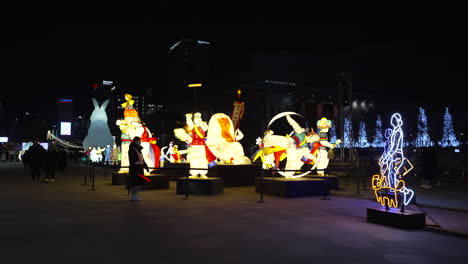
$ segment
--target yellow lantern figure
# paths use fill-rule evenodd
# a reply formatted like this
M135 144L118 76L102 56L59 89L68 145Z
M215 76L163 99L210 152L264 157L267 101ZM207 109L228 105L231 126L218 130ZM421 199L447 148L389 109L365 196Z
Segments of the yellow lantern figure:
M126 102L122 103L121 106L125 108L124 113L124 117L138 117L138 113L134 108L134 100L132 100L132 95L128 94L126 94L124 95Z

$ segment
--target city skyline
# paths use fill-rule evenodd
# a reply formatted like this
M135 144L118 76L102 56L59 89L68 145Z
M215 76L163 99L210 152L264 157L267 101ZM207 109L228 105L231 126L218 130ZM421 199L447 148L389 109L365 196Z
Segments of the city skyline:
M2 69L6 77L0 84L2 88L2 111L11 114L37 110L47 118L54 115L53 103L62 96L71 96L75 98L77 112L87 115L91 101L93 85L104 80L114 80L122 90L137 94L144 94L147 89L152 90L154 101L166 105L178 105L176 94L192 92L182 86L178 92L171 88L170 65L175 59L168 55L169 48L183 37L209 42L210 67L210 79L204 89L212 89L213 101L221 95L227 96L247 82L270 80L281 82L301 83L303 88L291 90L298 97L311 95L310 88L321 94L337 93L336 76L342 72L350 72L352 76L354 97L358 100L374 100L379 108L376 114L381 114L400 111L409 113L421 106L436 113L448 106L454 115L456 125L466 123L464 101L459 91L467 84L464 74L462 43L452 34L456 27L446 30L444 23L435 29L430 23L422 27L418 24L367 23L355 24L342 23L334 24L280 24L258 23L212 25L208 24L172 24L149 21L134 23L117 23L12 25L8 33L12 40L2 50ZM180 66L175 74L175 78L183 78ZM244 93L248 98L250 91L245 89ZM149 34L154 29L158 34ZM28 91L28 96L24 97L24 91ZM21 103L17 103L17 98L21 98ZM313 36L304 33L314 32Z

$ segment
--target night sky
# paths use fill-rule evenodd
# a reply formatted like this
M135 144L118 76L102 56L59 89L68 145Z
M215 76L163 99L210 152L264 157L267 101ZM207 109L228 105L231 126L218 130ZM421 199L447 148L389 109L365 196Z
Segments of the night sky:
M419 105L442 112L442 106L449 106L460 121L467 110L463 92L467 84L466 69L466 41L462 40L464 31L458 20L439 18L426 13L413 17L407 13L400 18L392 9L379 19L379 13L366 19L362 17L352 20L346 18L339 21L335 19L290 19L295 16L257 16L253 13L246 14L249 19L237 22L233 21L214 22L223 15L173 23L181 20L167 20L155 15L133 15L124 19L118 16L96 19L73 20L65 19L2 19L3 40L1 44L0 58L2 77L0 82L4 113L11 114L26 110L33 111L38 108L46 116L56 110L55 101L62 96L74 96L78 103L87 104L92 85L104 79L117 80L122 87L142 91L146 88L152 88L154 94L160 95L171 94L167 89L168 48L183 36L210 41L217 77L221 80L234 80L242 73L257 79L271 78L276 80L311 83L318 88L334 87L335 75L341 71L350 71L353 76L353 87L356 91L380 96L390 94L392 99L379 102L387 111L397 111L401 108L414 109Z

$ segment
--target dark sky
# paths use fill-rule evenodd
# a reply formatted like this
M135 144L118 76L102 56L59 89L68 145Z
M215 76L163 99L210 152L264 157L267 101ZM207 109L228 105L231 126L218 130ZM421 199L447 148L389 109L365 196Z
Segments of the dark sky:
M104 79L118 80L123 87L130 89L152 88L154 93L166 94L168 60L167 51L169 46L183 35L211 41L219 78L233 78L243 71L254 77L272 76L280 80L313 81L326 84L334 81L335 74L342 70L352 72L354 89L377 94L393 94L402 99L395 106L412 104L430 106L447 105L457 111L463 111L465 107L463 92L467 84L466 75L466 41L462 40L464 31L460 22L452 19L443 19L426 13L412 14L408 11L401 17L391 9L381 18L378 13L365 17L348 15L345 19L316 19L317 9L310 13L311 18L294 19L294 14L287 16L258 16L252 13L246 14L245 20L219 22L220 13L216 17L181 21L177 19L163 19L155 15L135 15L124 18L117 16L98 19L85 19L72 21L65 19L2 19L3 39L0 56L2 77L0 81L1 95L8 112L14 112L20 109L50 108L58 96L68 96L83 97L94 83Z

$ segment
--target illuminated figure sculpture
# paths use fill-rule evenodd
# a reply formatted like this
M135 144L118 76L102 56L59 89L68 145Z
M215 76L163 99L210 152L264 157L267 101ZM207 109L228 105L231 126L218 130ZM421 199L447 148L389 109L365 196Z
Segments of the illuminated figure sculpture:
M128 154L129 146L132 141L132 137L136 136L136 131L132 124L128 119L123 119L125 120L117 120L116 124L118 125L121 131L121 168L118 172L125 173L129 171L128 165L129 167L129 161Z
M142 151L142 155L145 161L149 168L159 168L160 149L156 144L156 138L152 137L152 133L150 131L147 127L143 125L139 118L140 117L135 117L133 123L133 127L135 127L136 133L141 139L141 146L143 147Z
M185 158L181 155L186 154L187 154L187 150L180 150L178 149L178 145L173 145L175 144L171 141L169 144L169 146L163 147L161 150L161 156L171 163L185 163ZM165 152L166 148L168 150Z
M112 149L111 156L111 161L113 165L114 165L118 164L119 160L119 150L116 145L117 144L114 144Z
M174 129L175 136L179 139L189 144L189 148L187 150L187 160L190 164L190 167L196 169L190 169L191 178L201 177L202 178L208 178L206 177L208 167L215 166L217 157L214 155L205 143L206 137L206 132L208 129L208 124L202 120L200 113L195 113L192 121L192 113L185 114L186 118L187 131L181 128Z
M111 149L110 145L107 145L104 151L104 161L106 164L110 164L111 162Z
M217 113L212 116L208 124L208 131L206 144L209 148L222 164L232 164L236 165L243 164L251 164L250 159L244 155L244 151L242 145L238 141L244 137L243 133L238 129L234 129L234 127L230 117L222 113Z
M149 129L143 125L138 115L138 113L133 107L134 101L130 94L125 94L126 102L120 105L125 108L124 113L124 119L116 122L122 132L121 137L122 144L121 149L121 168L118 172L128 172L129 161L128 154L129 146L135 136L139 136L141 138L142 154L145 161L149 168L159 167L159 160L160 152L159 148L156 144L156 139L152 135ZM149 172L145 172L146 175Z
M90 152L89 157L92 162L100 162L102 158L102 157L99 153L98 155L98 150L94 147L93 147Z
M91 115L90 120L91 122L88 131L87 135L83 141L83 148L87 149L91 146L104 146L108 145L113 144L113 139L108 126L107 122L108 118L105 110L110 100L106 100L100 108L97 101L93 97L92 101L93 101L94 109Z
M332 149L336 147L336 145L341 143L341 140L339 139L332 145L328 140L328 131L332 126L331 121L324 117L317 121L317 127L319 130L319 137L320 137L319 141L318 150L317 173L320 176L324 176L325 170L328 166L329 162L327 147Z
M403 133L402 128L403 122L400 114L396 113L392 115L391 120L392 129L386 129L385 134L386 142L384 147L384 151L379 160L380 171L380 175L373 175L372 180L372 186L375 193L376 199L383 206L394 207L398 207L400 202L407 206L414 195L414 191L407 188L403 178L407 173L413 169L413 165L409 161L404 155L403 148ZM399 197L402 197L402 201L399 201Z
M300 169L304 163L314 165L313 169L317 168L317 162L320 156L318 150L320 139L316 133L310 132L309 133L294 120L291 115L300 115L293 112L285 112L277 115L270 121L269 126L277 119L286 116L286 119L293 129L292 137L291 135L284 136L274 135L274 131L270 130L265 131L263 139L257 142L260 146L261 149L255 154L252 160L255 161L259 156L262 160L264 169L273 168L278 171L278 173L287 179L294 178L299 178L311 173L311 170L295 176L295 171ZM283 159L287 159L284 172L279 169L279 164ZM312 145L311 149L308 145Z

